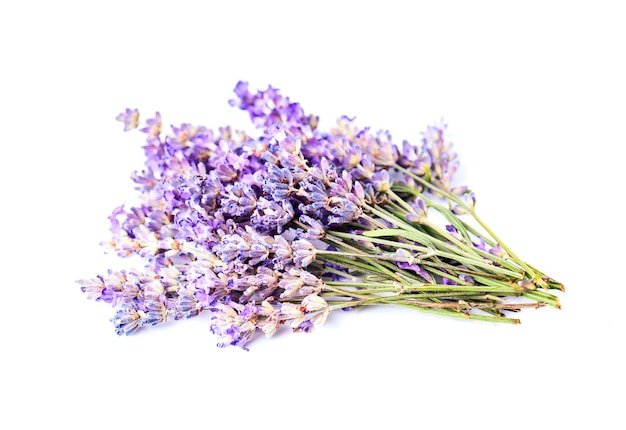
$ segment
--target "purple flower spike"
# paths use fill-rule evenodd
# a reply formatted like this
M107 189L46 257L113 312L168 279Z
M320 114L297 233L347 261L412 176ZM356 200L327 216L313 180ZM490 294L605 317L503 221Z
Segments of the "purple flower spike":
M247 351L246 345L252 338L256 330L256 323L253 317L258 313L251 311L250 306L246 306L233 302L226 303L217 303L212 309L214 315L211 321L210 330L214 334L219 338L218 346L223 347L229 345L238 346Z
M141 326L140 314L136 310L131 307L123 307L116 312L115 317L111 320L114 324L117 335L129 335L137 331Z
M306 267L310 264L315 260L316 252L316 248L312 243L305 239L297 239L292 244L292 248L294 252L294 264L298 267Z
M116 116L116 120L124 123L124 131L128 131L137 128L139 124L139 111L136 109L131 109L127 108L124 112L121 113Z
M147 134L148 134L149 138L156 138L160 135L162 128L162 121L160 113L156 111L155 116L156 117L146 120L146 127L139 130Z
M306 231L300 234L301 239L313 240L317 240L322 239L325 235L325 228L321 222L309 216L302 214L299 219L302 223L307 225L308 227Z
M87 298L90 300L102 300L102 294L105 288L105 285L102 276L98 276L88 280L79 280L78 282L81 287L81 292L88 294Z

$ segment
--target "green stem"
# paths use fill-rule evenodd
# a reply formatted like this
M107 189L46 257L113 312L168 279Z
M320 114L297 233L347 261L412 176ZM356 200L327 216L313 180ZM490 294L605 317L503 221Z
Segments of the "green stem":
M535 283L545 288L550 288L535 272L527 263L516 255L482 220L477 214L473 207L468 206L466 203L453 194L446 190L436 186L414 174L396 163L395 168L408 175L415 180L426 187L442 195L450 201L455 202L469 212L473 217L485 230L507 253L514 260L525 270Z
M440 257L452 259L467 265L480 267L492 273L498 274L511 277L518 279L522 279L523 275L504 268L495 266L487 263L482 259L478 259L475 257L466 256L459 254L450 253L431 248L431 252ZM399 229L381 229L379 230L367 231L362 234L367 237L394 236L399 236L408 238L417 242L420 242L420 236L411 231L407 231ZM423 247L416 246L420 251L424 251L428 249Z
M366 287L375 287L375 291L386 292L405 292L409 293L414 292L459 292L463 293L470 292L477 292L485 294L509 294L518 295L523 291L518 288L502 286L495 287L468 285L450 285L432 284L414 285L396 284L386 285L379 283L357 282L327 281L325 285L340 287L341 286Z
M446 316L450 317L489 322L507 323L514 324L520 324L520 319L514 319L501 316L494 316L471 314L463 312L450 311L449 309L444 309L420 306L412 303L394 303L397 305L406 307L428 313Z
M558 309L562 308L557 297L553 295L539 291L525 291L521 296L537 302L541 302L556 308Z
M404 222L395 216L386 213L381 208L377 209L368 206L368 209L399 227L396 231L404 231L404 237L408 238L419 243L424 243L433 247L450 251L447 258L459 259L458 257L465 258L465 264L471 264L470 260L474 261L474 265L478 265L493 271L494 266L484 262L482 258L476 259L479 256L475 247L470 250L467 246L462 244L456 238L457 247L453 246L446 242L424 232ZM379 231L387 231L391 229L383 229L364 231L363 234L367 236L373 236L377 235ZM512 275L521 278L524 274L516 274Z
M370 264L369 265L356 260L347 258L336 254L333 255L328 253L326 254L320 254L318 259L322 261L327 261L336 262L345 267L348 266L366 271L368 273L379 274L384 273L401 282L401 278L398 275L381 265L373 261L369 257L359 256L365 261Z
M396 202L403 207L404 207L407 212L415 214L416 213L414 209L403 199L398 196L392 189L388 189L390 190L387 190L387 194L392 197L392 200Z
M473 254L478 255L474 246L470 246L452 235L448 232L443 230L436 224L431 221L427 217L420 219L419 223L429 228L435 232L440 236L453 243L462 249L469 253ZM388 190L387 193L392 197L392 201L396 201L397 203L402 205L407 208L409 213L415 213L414 209L396 194L392 190ZM468 242L471 244L471 241Z
M431 252L432 254L432 249L397 241L393 241L369 236L356 235L351 233L333 232L332 234L345 239L356 240L366 240L383 245L426 253ZM453 266L438 259L436 255L433 252L433 261L422 259L420 263L424 268L432 273L433 271L428 266L447 270L448 274L437 273L443 276L451 277L450 275L457 272L469 275L477 279L478 276L483 277L487 277L490 275L482 270L466 270L457 266ZM440 253L443 257L454 258L455 256L444 253ZM503 274L499 273L492 276L504 276ZM461 282L457 277L457 282ZM516 276L517 280L520 276Z

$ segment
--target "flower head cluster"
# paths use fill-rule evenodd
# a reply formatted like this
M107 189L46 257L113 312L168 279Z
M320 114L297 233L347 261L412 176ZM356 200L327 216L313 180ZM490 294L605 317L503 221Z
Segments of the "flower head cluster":
M245 348L257 331L270 336L283 324L304 333L324 323L331 310L373 305L401 305L450 316L511 322L503 310L519 310L529 303L505 303L504 297L522 297L536 305L559 304L555 296L543 290L563 287L515 256L475 215L475 195L466 187L453 186L453 176L459 165L442 122L427 127L419 145L393 143L389 132L358 127L354 120L344 116L328 131L318 130L319 119L270 86L266 91L250 92L247 82L238 82L231 105L247 112L259 133L254 136L224 126L216 131L187 123L173 126L165 135L161 115L157 112L140 127L138 110L128 109L117 117L128 131L137 128L146 135L144 169L131 175L140 194L139 205L115 208L110 217L112 238L102 244L120 256L138 255L148 260L144 270L114 271L78 282L89 298L109 303L117 309L113 321L117 334L130 334L144 327L197 316L204 312L212 315L210 329L219 339L219 346L234 345ZM429 214L437 210L447 222L440 226ZM474 228L460 216L474 217L480 226Z

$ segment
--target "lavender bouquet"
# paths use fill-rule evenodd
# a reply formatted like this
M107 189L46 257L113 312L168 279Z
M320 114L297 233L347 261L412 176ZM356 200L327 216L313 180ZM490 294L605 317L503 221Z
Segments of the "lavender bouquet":
M509 315L528 307L561 306L553 290L564 290L564 286L518 257L476 214L474 193L468 188L451 183L459 163L447 139L444 122L426 127L419 145L393 143L389 132L357 127L353 119L344 116L328 131L318 130L318 117L307 113L273 87L251 94L247 82L238 82L231 105L247 112L259 133L254 137L226 126L216 130L184 123L164 135L160 113L141 124L138 110L127 109L116 118L125 124L125 130L137 129L146 135L144 169L131 175L141 199L134 208L117 207L110 216L112 239L102 243L120 256L138 255L147 261L143 270L120 270L77 281L88 298L111 304L117 310L112 320L118 335L127 335L146 327L210 312L210 327L220 346L235 345L244 348L258 331L271 337L282 325L303 333L323 324L333 310L354 310L374 305L401 306L449 317L505 323L520 323Z

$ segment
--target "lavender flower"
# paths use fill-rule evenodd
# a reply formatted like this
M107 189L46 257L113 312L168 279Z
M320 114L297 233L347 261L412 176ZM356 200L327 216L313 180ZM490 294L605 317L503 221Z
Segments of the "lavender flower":
M238 346L247 350L246 344L250 341L255 332L257 327L254 317L258 312L252 303L245 305L232 302L226 303L216 303L212 309L214 313L210 327L211 332L217 336L219 340L217 345L220 347L231 345Z
M548 291L564 287L518 257L476 215L476 197L468 187L453 183L458 163L443 120L427 127L416 146L407 141L395 145L389 131L357 126L355 117L341 116L329 131L319 130L319 118L272 87L252 93L247 82L237 82L230 104L246 112L259 132L253 136L225 125L215 130L185 122L165 133L159 111L142 125L138 109L127 109L116 117L127 131L136 128L145 135L145 167L131 174L140 198L137 206L115 208L109 218L112 237L101 244L121 257L133 255L148 261L143 270L109 270L107 274L77 281L88 299L108 303L116 309L112 321L117 335L134 333L140 329L211 312L209 328L221 346L234 345L245 349L258 330L270 337L284 325L298 332L308 332L324 323L332 310L397 304L447 316L501 322L519 322L503 312L546 304L559 307L558 298ZM506 302L521 296L529 303Z
M147 134L148 134L149 138L155 139L160 135L162 128L162 121L160 113L156 111L155 117L147 120L146 122L146 126L139 130Z
M121 113L116 116L116 120L124 123L124 131L128 131L137 128L139 124L139 111L136 109L131 109L127 108L124 112Z
M292 248L294 256L293 260L296 267L306 267L310 264L315 260L316 252L316 248L312 243L305 239L296 239L292 244Z

